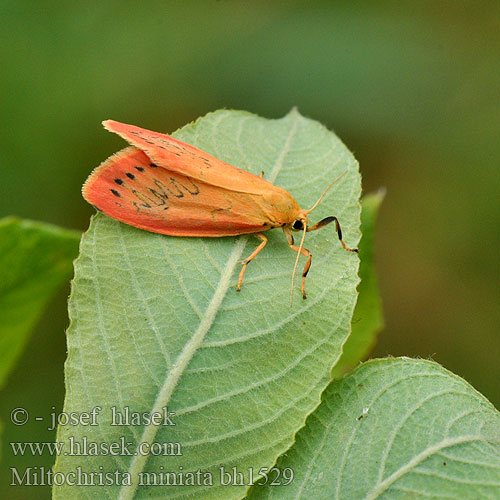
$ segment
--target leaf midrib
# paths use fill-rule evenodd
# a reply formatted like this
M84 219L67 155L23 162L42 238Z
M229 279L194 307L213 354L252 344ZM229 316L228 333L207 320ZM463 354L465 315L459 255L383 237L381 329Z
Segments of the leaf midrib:
M248 236L242 236L238 240L222 272L218 285L208 306L200 320L199 326L172 366L158 395L151 411L160 413L163 407L167 406L177 384L184 371L202 343L212 324L227 292L236 266L242 254L248 240ZM122 487L118 496L118 500L133 500L138 484L138 476L144 469L149 456L138 453L132 459L129 469L131 484ZM268 178L270 182L274 183L283 166L286 155L290 149L292 141L297 129L299 114L293 113L294 120L284 144L272 169ZM139 443L152 444L158 430L157 426L149 424L145 426Z
M428 458L444 449L460 444L472 442L487 442L487 440L484 436L478 435L466 435L453 438L447 438L433 445L426 448L397 470L374 488L363 500L375 500L380 497L382 493L388 490L398 479ZM482 485L489 485L485 481Z

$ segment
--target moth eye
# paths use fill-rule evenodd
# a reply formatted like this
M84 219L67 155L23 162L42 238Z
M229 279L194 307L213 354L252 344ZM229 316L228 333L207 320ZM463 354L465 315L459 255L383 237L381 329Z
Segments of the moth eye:
M303 225L302 221L298 220L295 220L292 225L292 228L295 230L301 230L303 229Z

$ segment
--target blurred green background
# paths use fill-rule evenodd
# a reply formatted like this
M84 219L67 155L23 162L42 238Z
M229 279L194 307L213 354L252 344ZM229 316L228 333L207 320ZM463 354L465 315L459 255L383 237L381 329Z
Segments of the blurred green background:
M167 133L207 112L220 108L244 109L270 118L280 118L293 107L333 129L354 153L361 164L365 193L385 186L388 192L379 217L376 251L386 322L373 356L400 355L431 357L470 382L496 405L500 404L499 280L500 110L500 7L499 1L383 1L375 2L170 1L122 2L3 1L0 8L1 70L1 151L0 216L14 214L85 231L93 209L82 200L79 189L91 170L125 143L102 129L100 121L111 118ZM2 392L0 415L3 424L0 496L11 499L50 498L49 488L12 488L5 494L10 475L7 466L52 465L52 458L12 458L7 441L54 440L55 435L37 425L16 428L9 423L9 410L20 405L40 414L63 407L67 286L52 303Z

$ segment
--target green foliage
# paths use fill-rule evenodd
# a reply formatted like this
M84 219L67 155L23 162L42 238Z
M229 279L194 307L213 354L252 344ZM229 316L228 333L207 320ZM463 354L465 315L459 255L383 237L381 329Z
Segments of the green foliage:
M487 400L464 381L433 362L401 358L397 359L376 360L366 363L342 380L332 382L323 395L322 404L309 418L305 427L298 433L296 443L276 464L279 469L292 468L295 473L294 481L289 486L275 487L269 486L252 488L249 498L253 500L273 499L278 500L300 499L385 500L441 498L462 500L497 499L500 489L500 415Z
M270 465L293 443L294 435L320 401L320 395L330 379L329 373L348 335L356 297L358 257L342 249L332 228L309 234L305 244L315 255L308 279L308 299L303 301L297 288L292 310L289 301L291 273L295 258L280 231L270 231L268 247L249 265L241 293L235 291L240 259L250 253L257 243L252 237L222 238L176 238L147 233L97 214L82 241L69 305L68 358L66 365L66 412L85 412L98 405L103 408L98 427L59 427L58 441L81 440L115 442L122 437L134 444L158 442L181 443L182 456L58 457L54 470L66 473L81 465L82 469L130 472L134 482L140 472L153 472L203 469L213 474L214 488L191 486L105 488L63 486L54 488L54 498L144 498L150 495L167 499L189 494L191 498L216 499L242 498L247 487L217 487L219 466L244 471ZM242 112L222 111L210 114L176 133L176 137L256 174L263 170L267 179L291 191L302 207L312 206L330 181L346 171L313 213L315 220L335 213L342 223L346 242L354 247L359 239L360 181L356 161L335 135L316 122L304 118L294 110L281 120L267 120ZM165 406L176 413L174 427L139 426L110 427L110 406L142 412L160 411Z
M358 257L342 250L332 229L309 234L305 244L315 254L308 284L309 299L303 302L297 289L293 310L289 305L289 287L294 258L279 230L269 233L269 244L248 269L241 294L235 292L240 260L258 244L248 236L216 239L164 237L133 228L98 214L82 239L69 306L66 412L88 412L99 406L98 426L59 426L57 440L69 447L70 440L106 446L124 439L131 454L140 443L165 445L166 456L147 453L134 455L98 453L58 457L54 471L71 474L74 470L131 473L132 486L54 486L54 498L175 498L186 494L199 499L369 499L438 498L463 499L494 498L500 487L500 417L491 404L465 382L432 362L404 358L369 361L341 380L331 382L367 356L384 322L373 261L374 225L383 194L367 195L362 202L359 283L357 296ZM342 221L346 241L353 246L358 238L360 181L355 160L333 133L293 111L281 120L266 120L243 112L225 111L214 112L175 133L176 137L257 174L264 169L267 178L291 191L303 208L313 204L330 180L347 171L314 212L314 220L333 213ZM71 261L78 247L78 234L41 224L8 218L0 222L0 263L2 274L0 310L3 346L0 383L13 363L43 307L71 271ZM199 471L208 473L213 485L137 486L138 474ZM111 407L138 413L171 411L169 427L144 423L111 427ZM244 473L242 484L221 486L219 468ZM250 473L255 481L271 466L267 484L249 485ZM286 482L292 470L294 478L288 485L272 486L269 481Z
M361 280L358 289L359 294L353 316L351 333L343 347L342 356L332 371L333 378L337 378L353 367L368 356L376 341L376 336L383 326L383 315L374 260L374 244L375 224L379 209L385 195L384 190L377 193L365 195L362 201L361 224L362 238L359 245L360 259L361 260L359 274Z
M36 321L59 287L68 280L72 272L72 262L78 253L79 233L55 227L47 224L8 217L0 220L0 386L4 384L6 378L20 354Z

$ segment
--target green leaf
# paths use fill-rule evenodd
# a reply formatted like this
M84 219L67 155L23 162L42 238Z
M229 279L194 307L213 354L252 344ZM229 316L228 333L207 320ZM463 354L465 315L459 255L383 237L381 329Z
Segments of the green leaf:
M76 469L130 472L133 486L82 487L64 486L54 487L54 498L153 498L234 499L243 497L248 486L220 486L219 467L236 468L248 478L248 469L269 466L292 444L295 432L304 424L307 415L319 404L321 393L330 379L329 373L349 332L356 296L358 257L341 249L333 227L308 234L306 245L315 255L308 279L308 298L305 302L296 288L294 307L290 308L290 280L296 254L289 249L281 231L269 231L269 244L247 269L241 293L235 292L241 259L249 255L259 242L252 236L224 238L179 238L147 233L97 214L83 238L69 304L68 357L66 364L66 412L87 412L97 405L102 408L98 426L60 426L57 441L81 440L84 435L89 441L112 443L124 436L134 452L138 443L178 443L183 456L59 456L54 471L66 473ZM294 110L280 120L267 120L244 112L226 111L213 112L174 134L177 138L197 146L230 163L258 174L263 170L266 178L290 191L302 207L312 207L329 182L345 172L314 212L314 221L332 213L340 218L348 245L355 246L359 240L360 180L356 161L339 139L325 128ZM210 473L214 486L137 486L138 474L200 470ZM175 413L174 426L135 425L124 427L110 426L110 406L141 412L161 411L164 406Z
M473 500L498 498L500 487L500 415L488 401L463 380L433 362L401 358L369 361L341 381L332 382L323 395L322 404L309 418L305 427L298 433L295 445L277 463L279 469L292 468L295 473L294 481L286 487L254 486L249 497L253 500L274 499L319 500L428 499Z
M332 370L332 378L338 378L351 369L358 363L367 357L375 344L377 335L383 327L383 313L374 260L374 245L375 225L379 209L385 195L385 191L381 190L376 193L365 195L362 200L361 223L362 238L359 245L359 249L361 262L359 271L360 281L358 288L358 298L353 316L351 333L343 347L343 352L341 358Z
M3 383L21 353L31 331L49 301L60 286L70 278L72 271L72 262L78 253L79 233L42 223L8 217L0 220L0 387Z

